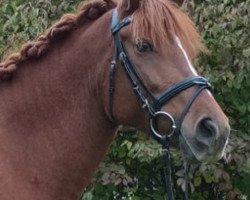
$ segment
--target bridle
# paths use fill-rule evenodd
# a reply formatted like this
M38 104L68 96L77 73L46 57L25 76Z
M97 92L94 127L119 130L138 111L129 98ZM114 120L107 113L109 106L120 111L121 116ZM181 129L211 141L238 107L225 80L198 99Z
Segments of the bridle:
M164 164L164 169L163 173L165 185L166 192L169 200L173 200L174 198L172 187L171 174L170 162L169 147L169 143L170 139L174 134L177 138L181 133L181 127L185 117L192 105L195 100L201 93L205 89L211 89L211 85L206 78L199 76L194 76L188 77L181 81L173 85L166 89L163 93L158 96L156 96L148 90L137 72L135 67L131 62L129 58L124 45L121 39L119 32L122 28L130 24L132 20L132 16L129 16L119 21L117 9L114 9L112 13L112 34L114 39L115 47L113 60L110 67L109 98L109 109L111 117L114 119L113 112L113 107L115 88L115 78L117 66L117 62L120 60L128 79L132 85L133 91L135 95L139 101L142 107L146 112L148 114L149 120L150 129L152 137L162 145L163 160ZM197 88L192 95L188 101L176 122L174 118L168 113L164 111L161 111L162 106L166 104L169 100L183 91L193 86L197 86ZM157 119L161 116L167 118L171 123L171 131L168 133L159 133L157 129ZM186 191L185 198L187 199L188 195Z

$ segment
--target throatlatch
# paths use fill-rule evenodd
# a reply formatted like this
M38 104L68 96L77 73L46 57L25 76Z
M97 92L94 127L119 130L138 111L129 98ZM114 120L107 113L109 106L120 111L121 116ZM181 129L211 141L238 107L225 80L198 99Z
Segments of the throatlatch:
M172 136L178 137L181 133L181 127L186 115L194 102L204 89L211 89L211 85L207 79L201 76L194 76L188 77L181 81L171 86L164 91L161 95L157 96L150 92L145 85L130 60L127 53L124 45L118 32L124 27L130 24L132 20L132 16L128 16L120 21L118 19L118 14L117 9L114 9L112 15L112 33L114 40L115 47L113 59L110 69L109 104L110 115L114 120L113 111L113 107L115 88L115 79L116 71L118 64L119 59L123 67L127 76L127 77L131 84L134 93L141 105L148 115L149 119L149 125L152 137L162 145L162 154L164 166L163 174L164 180L164 184L168 200L174 200L172 185L171 174L171 168L169 148L169 142ZM171 99L183 91L196 85L196 89L188 101L179 117L175 119L172 115L160 109ZM159 133L158 129L157 120L161 116L167 118L171 128L168 133ZM188 190L186 186L185 199L188 199Z

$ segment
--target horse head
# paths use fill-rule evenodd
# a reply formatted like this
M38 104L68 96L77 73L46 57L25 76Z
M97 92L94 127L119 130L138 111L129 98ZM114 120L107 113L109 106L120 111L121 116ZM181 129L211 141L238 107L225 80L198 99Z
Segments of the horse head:
M152 132L161 138L161 133L174 133L180 144L184 157L190 159L194 157L200 161L214 161L220 159L223 155L229 137L230 129L228 119L214 98L211 92L211 86L205 78L199 76L192 64L191 60L196 57L199 52L206 50L195 27L188 17L181 11L178 5L182 5L183 1L172 2L163 0L122 0L118 5L117 10L113 11L113 32L115 44L114 64L118 66L115 84L111 82L115 87L115 92L110 95L112 99L110 115L116 123L123 124L135 127L146 132Z

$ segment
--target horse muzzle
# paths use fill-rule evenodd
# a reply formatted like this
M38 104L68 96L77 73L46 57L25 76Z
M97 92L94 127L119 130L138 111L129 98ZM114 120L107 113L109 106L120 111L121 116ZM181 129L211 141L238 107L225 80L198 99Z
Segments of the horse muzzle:
M195 158L200 161L205 162L214 162L222 158L224 154L226 147L228 143L230 131L230 127L228 123L225 123L223 127L219 127L216 122L209 118L202 118L197 124L194 131L196 133L191 135L189 130L185 129L185 127L182 128L181 133L182 133L179 138L180 142L180 146L182 150L184 157L189 160Z

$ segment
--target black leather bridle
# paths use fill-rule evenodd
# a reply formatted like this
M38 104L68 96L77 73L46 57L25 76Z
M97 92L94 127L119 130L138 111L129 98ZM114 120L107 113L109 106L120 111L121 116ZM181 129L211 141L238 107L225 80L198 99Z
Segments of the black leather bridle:
M153 138L162 144L163 159L164 165L164 179L166 192L169 200L173 200L174 197L172 189L171 172L170 164L169 145L169 141L172 135L179 136L181 133L181 127L185 117L196 98L197 98L204 89L211 89L211 85L206 78L199 76L194 76L188 77L181 81L171 86L164 91L161 95L157 96L150 92L145 85L130 60L127 53L124 45L121 39L119 32L122 28L130 24L132 20L132 16L129 16L119 21L117 9L114 9L112 15L112 34L114 39L115 47L114 55L113 60L111 64L110 70L109 107L111 116L114 120L113 111L113 107L115 88L115 78L118 61L120 61L124 69L128 79L131 83L133 91L140 103L142 107L147 113L149 118L149 122L151 134ZM192 95L185 106L178 119L176 123L174 118L168 113L164 111L161 111L162 106L166 104L172 98L183 91L193 86L197 86L197 88ZM171 132L163 134L158 132L157 127L157 120L160 115L170 120L171 124ZM187 200L187 192L185 197Z

